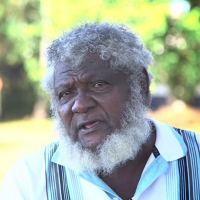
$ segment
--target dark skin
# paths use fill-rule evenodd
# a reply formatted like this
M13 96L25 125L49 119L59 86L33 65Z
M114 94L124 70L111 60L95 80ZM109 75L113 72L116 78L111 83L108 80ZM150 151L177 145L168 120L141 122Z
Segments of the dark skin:
M59 62L55 71L55 93L58 100L57 109L69 136L74 142L78 142L82 145L83 149L88 149L93 150L106 139L106 137L116 129L120 129L120 121L122 116L124 103L129 100L130 90L130 84L127 79L127 75L120 71L114 72L110 67L108 61L101 60L97 54L88 54L84 62L77 68L72 67L69 62ZM155 132L153 131L147 143L142 146L141 151L135 160L127 161L126 165L123 166L114 173L108 176L99 175L100 178L106 183L123 199L128 199L133 197L138 183L145 165L152 151L155 141ZM141 78L141 83L143 90L140 92L147 97L143 99L149 99L149 82L147 74L144 68Z
M110 134L116 129L120 128L120 121L122 116L124 103L129 100L130 88L125 73L118 72L114 73L112 69L110 69L108 62L101 60L97 55L87 56L87 59L76 69L72 68L68 62L60 62L55 72L55 92L58 99L58 112L64 124L69 136L72 140L81 144L83 148L90 149L95 149L95 147L104 141L109 134Z

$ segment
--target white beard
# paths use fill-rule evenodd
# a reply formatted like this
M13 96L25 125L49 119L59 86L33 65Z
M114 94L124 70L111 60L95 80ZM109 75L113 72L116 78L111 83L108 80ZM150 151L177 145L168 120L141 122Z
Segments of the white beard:
M146 142L150 135L151 131L150 132L151 126L149 120L145 118L145 115L148 109L148 108L139 101L135 99L130 102L125 104L125 106L122 120L121 121L121 127L119 130L115 130L112 134L107 137L108 138L93 151L82 148L78 142L74 142L70 139L58 114L54 118L55 126L60 138L59 144L61 152L60 157L61 160L64 165L65 166L74 170L78 172L92 172L97 174L108 175L114 172L119 167L125 164L129 160L135 160L138 154L141 149L142 144Z

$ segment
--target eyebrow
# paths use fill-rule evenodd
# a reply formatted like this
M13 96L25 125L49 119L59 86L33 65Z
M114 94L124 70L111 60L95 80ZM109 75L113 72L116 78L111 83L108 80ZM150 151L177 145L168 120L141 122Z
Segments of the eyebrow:
M56 85L54 81L54 90L57 91L58 89L64 87L62 88L66 87L69 87L70 85L70 88L72 84L73 86L74 81L72 80L65 80L67 79L63 80L58 82L57 83Z

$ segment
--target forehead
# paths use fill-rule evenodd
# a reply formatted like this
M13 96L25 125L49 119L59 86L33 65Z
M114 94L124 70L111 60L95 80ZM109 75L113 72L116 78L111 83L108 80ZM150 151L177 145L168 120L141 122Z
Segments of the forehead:
M108 61L103 60L96 54L89 54L91 55L87 55L84 60L79 66L75 67L72 66L69 61L59 62L57 65L55 71L55 82L56 82L62 79L67 79L70 77L78 77L82 79L82 80L86 79L91 78L94 76L111 76L115 74L115 73L110 67L110 65Z

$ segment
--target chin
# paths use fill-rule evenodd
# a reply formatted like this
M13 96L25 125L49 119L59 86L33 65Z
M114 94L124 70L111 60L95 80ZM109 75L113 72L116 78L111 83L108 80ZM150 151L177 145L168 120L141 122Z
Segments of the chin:
M105 136L99 131L97 132L88 134L80 138L80 140L78 142L82 148L83 149L93 151L97 150L106 140L109 137L110 133L109 135L105 135Z
M98 146L100 146L102 142L100 143L101 142L97 143L91 143L87 144L89 143L85 144L80 144L80 146L81 146L83 150L93 151L93 152L97 150L98 148Z

